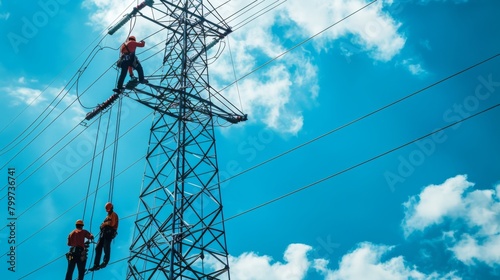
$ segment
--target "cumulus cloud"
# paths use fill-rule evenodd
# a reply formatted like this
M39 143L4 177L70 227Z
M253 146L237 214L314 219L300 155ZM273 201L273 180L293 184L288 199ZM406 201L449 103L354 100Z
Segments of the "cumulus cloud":
M444 241L458 260L468 265L482 262L491 266L500 265L500 184L493 189L473 190L474 183L468 181L466 175L459 175L448 179L442 185L432 185L425 187L419 195L411 197L405 204L405 218L402 224L404 231L408 235L416 231L423 231L429 227L441 225L447 220L450 224L443 229ZM457 231L456 228L465 228Z
M408 201L404 203L405 211L405 218L403 222L403 227L405 231L406 235L408 235L415 231L421 231L432 225L441 223L445 217L455 217L464 212L464 206L462 202L462 195L467 188L474 185L467 181L465 175L460 175L453 178L447 179L442 185L431 185L426 187L419 195L411 197Z
M295 280L304 279L305 276L311 264L307 257L307 252L312 249L310 246L302 244L290 244L284 254L284 263L280 262L274 262L270 256L259 256L252 252L243 254L238 257L230 257L231 278L245 280L257 279L280 280Z
M403 256L397 256L383 261L382 259L393 247L382 245L376 245L368 242L364 242L359 244L353 251L344 255L339 263L338 269L330 269L328 260L321 258L312 258L307 254L313 249L309 245L301 244L290 244L284 254L284 262L275 261L270 257L265 255L261 256L253 252L244 253L237 257L229 257L231 278L241 280L297 280L306 279L306 275L311 276L322 277L326 280L350 280L365 279L367 275L370 275L370 279L390 280L395 279L424 279L428 280L439 279L461 279L452 272L445 275L441 275L435 272L430 274L426 274L419 271L416 267L409 264L405 261Z
M359 9L368 4L364 1L358 0L340 0L330 1L312 0L307 2L299 0L293 0L286 3L285 11L291 21L295 22L298 28L296 32L308 37L313 35L336 22L340 22L339 24L327 30L322 38L316 41L319 44L325 44L329 42L348 35L356 45L363 51L367 53L376 60L385 61L391 60L404 46L406 39L397 31L402 24L395 20L387 13L383 11L384 4L391 4L391 1L380 1L373 4L364 9ZM353 16L343 21L343 19L357 10L361 10ZM310 19L314 17L315 21Z
M326 279L332 280L337 279L361 279L369 275L371 279L401 279L406 275L421 275L421 273L406 268L402 257L398 257L390 259L385 262L381 262L382 255L389 251L392 247L382 246L378 246L368 243L359 244L359 247L352 252L343 256L340 262L338 271L327 271L327 275Z
M452 272L445 275L441 275L435 272L428 275L419 271L416 267L409 264L405 261L403 256L397 256L383 261L382 259L393 247L382 245L377 245L367 242L365 242L358 245L356 249L342 257L337 270L329 270L324 266L328 263L323 260L319 260L315 262L315 268L324 274L326 280L347 280L366 279L369 274L369 279L378 280L415 279L461 279Z
M238 28L219 46L226 48L217 61L210 65L211 81L214 88L225 89L222 94L252 117L249 122L258 121L277 131L287 134L297 134L303 126L303 109L313 107L319 92L318 68L310 54L301 50L287 51L292 45L312 36L365 5L364 1L358 0L352 1L340 0L328 1L314 0L308 1L290 0L275 9L247 25L237 25L240 19L228 22ZM313 44L318 49L325 48L337 39L343 37L349 37L352 44L375 60L388 61L398 54L405 44L405 38L397 31L401 24L393 19L383 8L384 4L390 5L393 1L379 1L339 25L329 29L320 36L314 38ZM105 28L122 15L116 15L132 8L128 4L118 0L107 1L97 0L85 0L85 6L95 10L90 22L99 29ZM221 15L233 15L248 3L218 0L211 2L214 7L218 7ZM137 19L133 32L140 37L156 32L160 28L148 21ZM129 31L127 24L116 37L122 38ZM162 36L154 36L148 39L160 41L166 35L161 32ZM237 83L233 82L241 77L245 77ZM351 53L339 50L347 55ZM264 4L256 9L264 8Z

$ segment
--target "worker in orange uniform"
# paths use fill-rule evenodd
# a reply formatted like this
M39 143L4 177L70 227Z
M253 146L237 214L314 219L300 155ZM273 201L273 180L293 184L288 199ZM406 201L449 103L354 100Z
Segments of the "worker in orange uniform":
M85 239L92 240L95 238L89 231L83 229L84 224L82 220L77 220L75 224L76 228L69 234L68 238L67 245L70 246L70 250L66 255L68 262L68 266L66 275L65 280L71 280L72 278L75 267L76 265L78 268L78 280L83 280L85 272L85 268L87 257L87 249L88 245L85 244Z
M110 255L111 251L110 246L111 242L117 234L118 222L118 216L113 210L113 203L109 202L105 204L105 208L108 214L103 222L100 227L101 231L100 232L99 240L96 246L96 253L94 261L94 266L88 270L93 271L106 267L110 259ZM103 263L99 265L103 249L104 251Z
M129 67L136 69L138 73L139 83L149 83L144 77L143 69L135 53L137 47L145 47L145 41L136 42L135 36L129 36L126 42L121 45L120 52L120 66L121 70L119 78L117 83L117 87L112 91L119 92L123 89L123 84L128 70L131 74L132 70Z

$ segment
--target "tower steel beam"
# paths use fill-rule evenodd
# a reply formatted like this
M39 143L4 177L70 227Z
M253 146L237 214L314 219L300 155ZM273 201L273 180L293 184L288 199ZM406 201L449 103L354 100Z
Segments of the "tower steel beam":
M246 116L225 107L222 101L214 102L214 97L218 94L210 87L206 51L232 30L205 7L202 0L156 1L151 10L164 15L149 17L147 19L167 29L171 37L166 40L165 52L163 61L165 71L158 85L149 85L149 91L142 89L135 89L128 96L155 110L155 119L152 123L146 160L146 167L140 199L140 208L135 224L135 231L130 250L127 279L230 279L227 249L214 132L214 119L221 118L232 123L246 120Z

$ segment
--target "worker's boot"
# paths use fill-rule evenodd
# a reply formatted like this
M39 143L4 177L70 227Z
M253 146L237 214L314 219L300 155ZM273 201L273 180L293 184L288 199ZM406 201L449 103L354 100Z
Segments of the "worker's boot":
M99 265L95 265L87 270L91 271L95 271L101 268L100 267Z

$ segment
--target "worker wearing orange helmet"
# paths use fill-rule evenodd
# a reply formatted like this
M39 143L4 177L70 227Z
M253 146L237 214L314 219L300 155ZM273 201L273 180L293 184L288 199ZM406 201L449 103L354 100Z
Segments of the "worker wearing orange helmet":
M100 232L99 240L96 246L96 252L94 262L94 266L88 270L92 271L106 267L110 259L111 247L110 249L111 242L117 234L118 222L118 216L113 210L113 204L110 202L106 203L105 208L108 214L103 222L100 227L101 231ZM104 251L103 263L99 264L103 249Z
M85 268L87 257L87 249L88 245L86 244L85 239L92 240L95 238L89 231L83 229L84 224L82 220L77 220L75 224L76 228L69 234L68 238L67 245L70 246L70 250L66 255L68 262L68 266L66 275L65 280L71 280L72 278L75 267L76 265L78 268L78 280L83 280L85 272Z
M136 69L138 73L139 83L149 83L144 77L143 69L135 53L137 47L145 47L145 41L136 42L135 36L129 36L126 42L121 45L120 50L120 60L121 62L119 66L121 69L120 75L117 84L117 88L113 91L120 92L123 88L123 84L128 70L131 76L133 76L132 68Z

